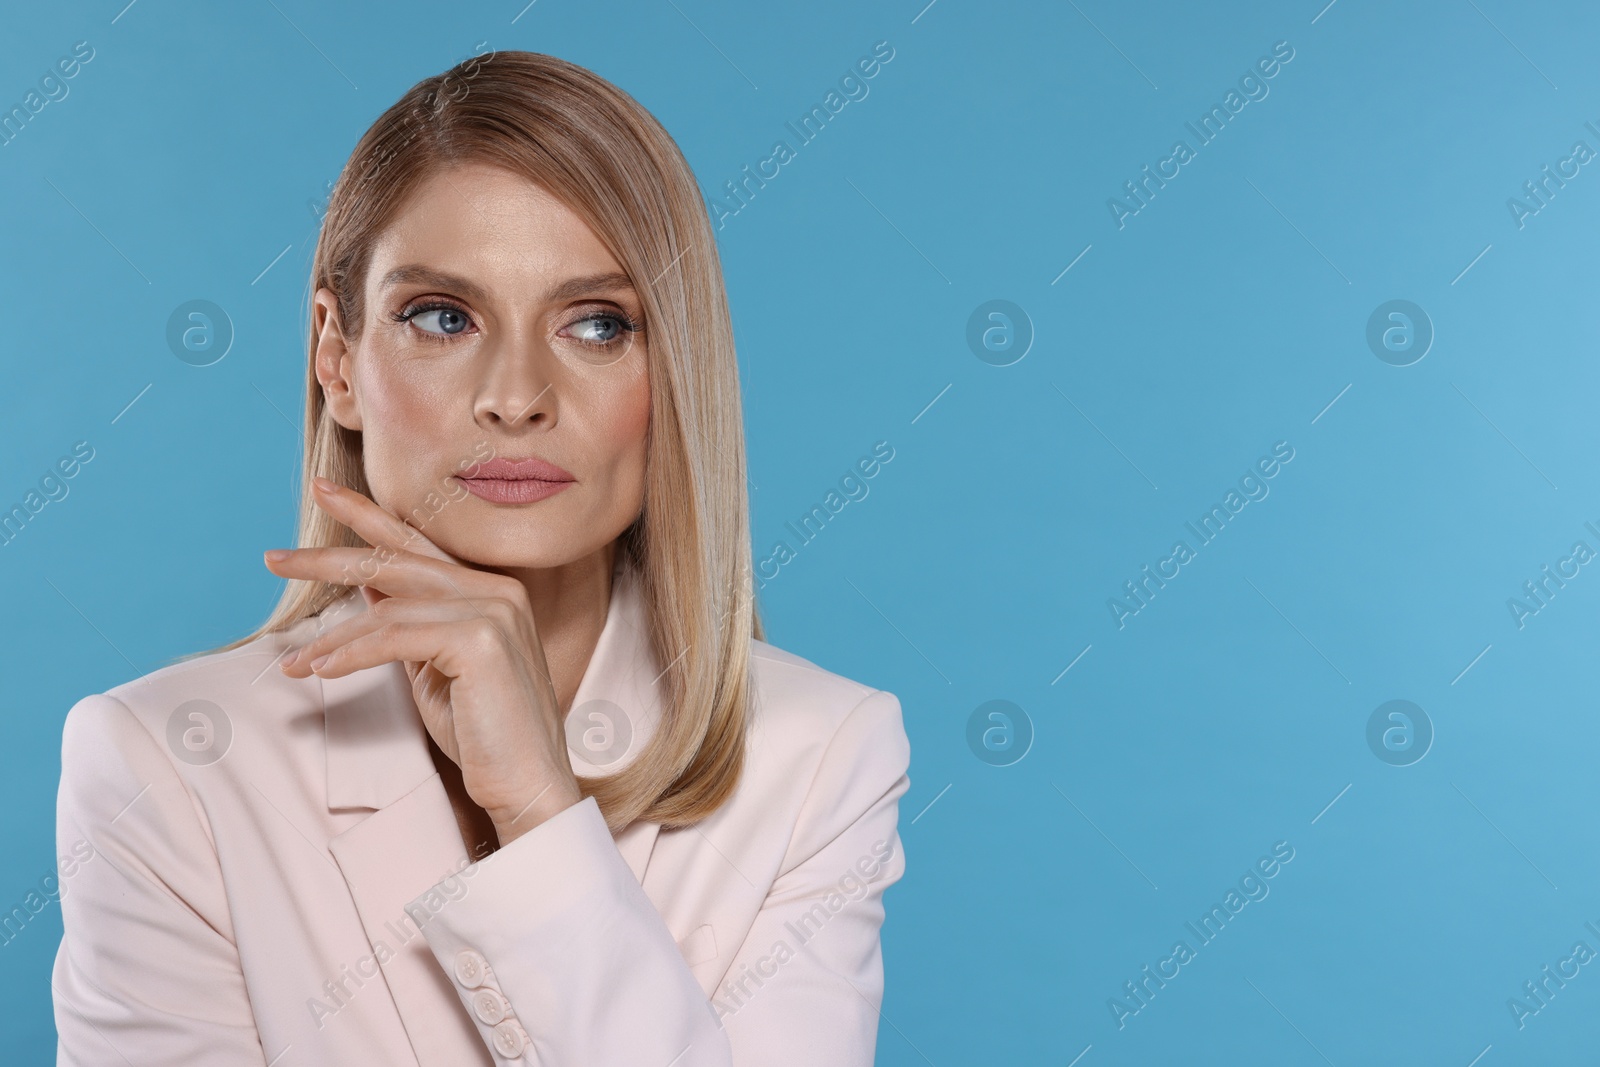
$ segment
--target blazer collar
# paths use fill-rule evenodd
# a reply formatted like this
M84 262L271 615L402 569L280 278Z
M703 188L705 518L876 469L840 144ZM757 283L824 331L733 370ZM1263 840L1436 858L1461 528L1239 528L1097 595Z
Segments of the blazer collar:
M447 795L429 754L426 732L402 664L393 662L321 682L324 702L328 809L372 809L372 814L346 828L329 842L421 1067L458 1067L463 1062L484 1060L487 1051L456 990L421 937L407 930L403 906L466 865L469 859ZM604 744L607 729L629 728L633 734L618 756L599 767L582 756L583 744L568 746L574 772L585 777L612 773L630 762L654 732L660 713L659 669L649 637L648 613L636 573L619 563L602 632L568 714ZM613 836L620 854L641 884L660 825L640 819ZM318 621L323 629L367 609L359 590L353 590L324 612ZM377 950L380 941L401 946L391 956ZM608 713L616 722L593 718Z

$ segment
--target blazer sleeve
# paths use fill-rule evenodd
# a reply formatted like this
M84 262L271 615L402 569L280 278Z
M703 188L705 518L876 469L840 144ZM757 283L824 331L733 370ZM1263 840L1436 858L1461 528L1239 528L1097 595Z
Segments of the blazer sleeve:
M122 702L101 693L78 701L65 718L56 829L63 931L52 974L59 1065L123 1067L130 1063L202 1063L224 1067L261 1067L266 1063L247 995L214 846L189 793L161 745Z
M466 891L446 894L435 887L406 906L500 1063L536 1067L666 1067L871 1067L884 985L880 938L884 891L905 873L897 823L899 798L908 788L909 746L896 696L874 690L850 711L829 743L800 812L785 859L715 998L705 996L662 917L622 858L593 797L586 797L463 872L472 879Z

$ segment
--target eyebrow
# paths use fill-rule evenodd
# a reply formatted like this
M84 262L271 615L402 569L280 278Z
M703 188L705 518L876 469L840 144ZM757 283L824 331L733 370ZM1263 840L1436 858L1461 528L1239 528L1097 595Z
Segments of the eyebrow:
M380 290L397 285L415 283L458 292L468 299L477 302L487 302L488 294L481 286L463 277L418 264L407 264L393 269L384 276L380 284ZM588 294L621 290L634 291L631 279L624 272L612 271L571 278L555 286L545 294L547 300L558 301L574 299Z

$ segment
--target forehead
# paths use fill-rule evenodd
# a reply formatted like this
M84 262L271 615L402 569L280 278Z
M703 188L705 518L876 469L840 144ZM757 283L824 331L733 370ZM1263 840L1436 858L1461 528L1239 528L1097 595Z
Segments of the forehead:
M483 163L465 163L432 173L412 194L375 243L368 273L368 284L377 286L396 264L424 263L441 271L472 278L492 293L504 295L543 289L572 276L620 271L620 266L586 222L545 188L509 170Z

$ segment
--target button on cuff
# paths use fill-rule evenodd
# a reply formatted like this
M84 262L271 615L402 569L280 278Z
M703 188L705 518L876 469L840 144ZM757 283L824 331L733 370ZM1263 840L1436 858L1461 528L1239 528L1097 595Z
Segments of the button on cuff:
M474 1012L481 1021L491 1026L501 1023L510 1014L508 1003L501 994L490 988L479 988L472 998Z
M487 962L481 954L471 949L463 949L457 955L455 961L455 977L464 988L475 989L484 985L487 977L488 967Z
M501 1055L510 1058L519 1058L522 1054L525 1042L521 1030L514 1021L508 1019L499 1023L494 1030L494 1046Z

